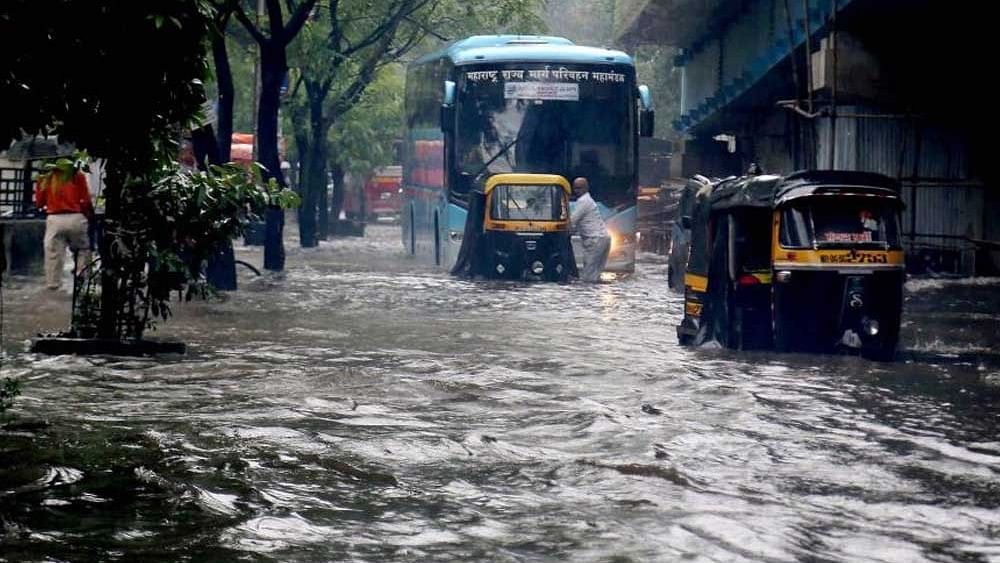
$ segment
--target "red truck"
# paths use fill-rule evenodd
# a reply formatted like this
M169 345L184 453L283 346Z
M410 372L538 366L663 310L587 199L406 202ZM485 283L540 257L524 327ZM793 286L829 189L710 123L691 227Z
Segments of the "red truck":
M399 219L401 208L402 167L398 165L393 165L376 168L364 187L364 213L366 220L378 222L383 221L390 221L394 222Z

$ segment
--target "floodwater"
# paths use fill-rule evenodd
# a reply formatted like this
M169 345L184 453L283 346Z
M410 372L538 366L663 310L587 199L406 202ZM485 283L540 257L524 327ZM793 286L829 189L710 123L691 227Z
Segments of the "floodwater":
M666 290L664 260L644 255L635 276L604 285L489 283L453 279L404 257L397 227L376 227L363 239L342 239L303 251L290 240L287 272L258 278L241 269L241 290L220 300L175 305L175 316L151 336L186 341L189 354L151 359L36 356L23 351L33 333L66 328L69 296L47 294L38 279L15 279L4 290L4 376L20 378L24 390L0 435L0 561L900 561L1000 561L1000 280L909 281L900 361L886 365L848 356L783 355L679 348L674 334L682 299ZM260 263L258 250L240 249L243 258Z

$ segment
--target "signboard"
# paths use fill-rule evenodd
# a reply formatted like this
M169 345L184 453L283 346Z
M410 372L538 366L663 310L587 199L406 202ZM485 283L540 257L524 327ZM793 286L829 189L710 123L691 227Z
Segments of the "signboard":
M579 101L579 85L574 83L523 82L506 82L504 86L504 99L513 99L544 100L574 101Z
M571 70L561 67L554 69L547 66L540 69L513 69L474 71L465 73L466 79L474 83L507 81L514 80L535 80L539 81L554 80L566 82L573 82L617 83L624 84L626 78L624 74L613 72L585 71Z

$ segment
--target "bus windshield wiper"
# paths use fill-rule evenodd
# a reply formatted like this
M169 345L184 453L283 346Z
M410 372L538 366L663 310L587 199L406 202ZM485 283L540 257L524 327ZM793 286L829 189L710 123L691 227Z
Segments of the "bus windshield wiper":
M509 143L504 146L493 156L472 176L477 183L481 176L488 168L488 167L500 157L507 153L508 150L521 139L521 136L525 129L524 127L521 127L514 139Z

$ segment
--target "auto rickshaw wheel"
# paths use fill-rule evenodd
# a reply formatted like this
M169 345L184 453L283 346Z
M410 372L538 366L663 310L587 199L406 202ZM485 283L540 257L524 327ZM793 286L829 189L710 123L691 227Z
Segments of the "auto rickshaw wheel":
M876 348L872 349L866 349L861 351L861 356L868 360L880 362L890 362L894 361L896 351L882 348Z
M783 321L780 307L775 303L773 312L772 325L772 330L774 342L774 350L780 353L786 353L791 351L791 336L786 325Z

